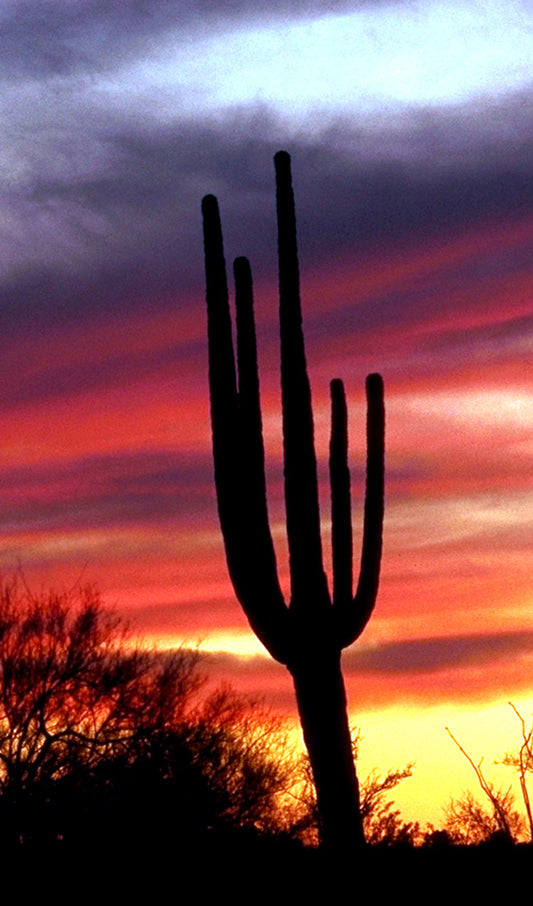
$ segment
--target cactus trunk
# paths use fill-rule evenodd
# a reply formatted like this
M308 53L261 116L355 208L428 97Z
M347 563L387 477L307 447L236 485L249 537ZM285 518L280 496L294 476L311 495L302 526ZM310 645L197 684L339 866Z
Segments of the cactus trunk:
M344 683L340 661L340 653L332 652L330 656L300 666L292 672L301 726L313 773L320 824L320 834L323 844L331 852L345 855L364 844L364 839L359 800L359 791L353 756Z
M280 151L275 157L277 198L285 504L291 580L291 602L284 601L277 573L275 553L268 521L251 272L247 259L237 258L234 265L237 318L237 358L235 362L219 211L215 196L205 196L203 203L209 349L209 370L213 448L218 507L229 572L236 594L255 633L273 657L287 666L293 678L301 724L315 782L323 843L338 854L361 846L364 841L340 653L362 633L372 613L377 594L381 556L384 490L384 411L382 378L376 374L367 377L367 473L362 552L357 592L353 594L352 540L347 411L343 382L334 379L331 386L332 408L330 459L332 514L333 592L331 596L322 561L316 458L314 445L311 391L306 364L300 300L295 215L289 154Z

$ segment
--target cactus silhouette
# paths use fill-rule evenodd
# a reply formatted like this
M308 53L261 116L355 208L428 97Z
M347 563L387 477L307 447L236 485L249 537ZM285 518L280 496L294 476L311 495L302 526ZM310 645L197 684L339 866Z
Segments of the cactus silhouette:
M361 634L371 615L377 595L381 557L384 498L384 410L382 377L376 373L367 376L367 467L360 577L354 597L353 588L351 508L346 399L341 379L331 381L332 412L329 467L331 487L333 592L330 596L322 559L317 474L310 386L306 366L300 299L295 212L289 154L281 150L275 156L278 236L285 503L291 586L290 604L286 605L278 578L275 554L268 519L251 272L247 258L236 258L234 268L237 341L237 367L235 362L222 235L217 199L209 194L202 201L204 232L209 351L209 371L215 479L220 520L231 582L253 630L274 659L286 665L293 679L301 725L313 772L323 843L333 851L345 851L364 843L357 781L352 752L340 652Z

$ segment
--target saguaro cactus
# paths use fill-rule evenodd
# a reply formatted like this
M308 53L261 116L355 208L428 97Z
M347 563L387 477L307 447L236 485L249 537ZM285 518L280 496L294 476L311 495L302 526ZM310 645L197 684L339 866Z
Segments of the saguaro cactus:
M340 652L361 634L371 615L377 595L382 545L384 466L384 420L383 381L378 373L367 376L367 471L361 563L357 591L353 594L350 478L347 460L347 410L342 380L331 381L332 408L330 454L332 516L333 592L330 596L322 559L316 461L310 386L306 367L300 298L294 202L289 155L281 150L275 157L277 200L285 499L291 585L290 604L285 603L278 579L275 554L268 521L251 272L247 259L238 257L234 263L237 333L237 369L235 363L221 227L216 197L208 195L203 200L210 391L215 475L219 513L229 573L238 598L256 635L274 658L287 666L293 678L301 724L314 776L323 842L333 850L343 850L364 843L357 781L352 754Z

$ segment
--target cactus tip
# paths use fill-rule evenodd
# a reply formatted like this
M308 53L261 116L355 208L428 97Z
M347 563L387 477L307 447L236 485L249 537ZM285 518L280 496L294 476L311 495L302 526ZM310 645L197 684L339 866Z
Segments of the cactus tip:
M248 277L248 279L251 279L251 270L250 263L247 257L243 256L239 256L233 260L233 271L236 279L239 279L241 277Z
M372 373L368 375L367 374L366 383L367 392L383 392L383 379L381 374L377 373Z
M202 198L202 202L201 204L202 208L202 212L205 214L218 209L218 204L216 196L212 194L207 194Z
M291 160L290 155L287 151L283 150L279 150L274 156L274 162L276 171L284 170L285 171L290 171Z

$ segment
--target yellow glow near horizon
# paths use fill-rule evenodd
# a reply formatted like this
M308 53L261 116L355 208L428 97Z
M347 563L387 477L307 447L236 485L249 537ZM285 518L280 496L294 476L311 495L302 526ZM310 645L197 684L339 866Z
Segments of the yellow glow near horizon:
M470 790L487 806L472 768L446 732L446 725L477 764L482 759L486 779L494 782L496 787L513 787L518 810L523 813L519 785L512 769L493 763L507 752L517 751L521 742L520 724L505 698L484 703L459 705L447 703L425 707L386 708L351 713L352 723L360 728L363 736L358 772L363 779L374 767L381 775L389 768L401 768L411 761L415 761L413 776L400 784L390 795L407 821L431 822L436 826L442 825L444 808L452 796L457 798L464 790ZM533 698L515 697L513 702L528 724L531 719Z
M252 632L244 627L242 632L233 628L229 630L218 630L214 629L205 634L199 633L195 636L192 632L188 636L178 635L173 631L150 634L150 641L159 648L169 649L187 645L194 647L198 646L199 652L224 655L245 659L258 658L264 658L265 662L269 663L270 657L263 646Z

